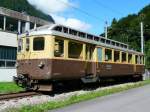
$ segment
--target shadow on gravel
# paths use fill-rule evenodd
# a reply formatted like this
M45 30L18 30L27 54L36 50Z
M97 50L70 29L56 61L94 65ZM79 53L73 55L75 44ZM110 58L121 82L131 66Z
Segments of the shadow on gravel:
M44 92L42 93L48 95L53 96L61 94L66 93L77 91L83 90L84 91L90 91L95 90L99 88L111 86L115 85L128 83L131 82L136 82L132 80L115 80L112 79L108 80L101 80L101 81L96 83L84 84L80 81L73 81L62 83L56 83L53 88L55 89L51 92Z

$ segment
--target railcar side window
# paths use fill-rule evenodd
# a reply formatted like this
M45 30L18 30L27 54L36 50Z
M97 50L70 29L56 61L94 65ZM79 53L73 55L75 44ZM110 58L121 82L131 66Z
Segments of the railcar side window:
M71 58L79 59L83 59L83 53L82 52L83 48L83 44L78 43L74 42L72 42L70 41L68 45L68 57Z
M140 64L140 56L137 55L135 56L136 64Z
M120 51L114 51L114 62L120 62Z
M140 64L143 64L143 56L140 56Z
M131 65L132 61L132 54L128 54L128 63L130 63Z
M35 51L44 50L45 42L44 37L36 37L35 39L34 37L33 44L33 50Z
M100 41L103 43L105 43L106 40L102 38L101 39Z
M122 52L122 62L125 63L126 63L127 60L126 53Z
M63 57L64 55L64 40L56 39L55 38L55 43L54 52L54 56L57 57Z
M112 50L110 49L105 49L105 61L112 61Z

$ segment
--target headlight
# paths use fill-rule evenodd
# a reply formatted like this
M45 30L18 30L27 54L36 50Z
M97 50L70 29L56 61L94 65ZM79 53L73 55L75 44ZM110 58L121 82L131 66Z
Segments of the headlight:
M39 68L43 68L45 64L41 61L39 65L38 66Z

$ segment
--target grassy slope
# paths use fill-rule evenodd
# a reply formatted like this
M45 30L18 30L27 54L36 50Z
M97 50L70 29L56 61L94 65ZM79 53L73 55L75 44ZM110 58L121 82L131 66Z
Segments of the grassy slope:
M52 101L47 103L35 105L36 106L25 106L19 109L11 109L11 112L47 112L45 111L50 110L66 106L76 103L83 101L89 100L97 97L100 97L112 94L119 92L120 92L134 88L140 87L145 85L150 84L150 80L146 81L140 82L138 82L132 85L128 85L121 87L115 87L108 89L101 90L99 91L91 92L79 95L75 95L71 97L68 99L60 101Z
M15 84L16 83L10 82L0 82L0 94L6 93L17 92L23 90Z

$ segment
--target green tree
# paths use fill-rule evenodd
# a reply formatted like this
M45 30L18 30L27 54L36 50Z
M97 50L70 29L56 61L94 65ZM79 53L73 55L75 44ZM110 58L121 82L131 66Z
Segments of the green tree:
M140 22L143 21L144 25L144 32L145 48L146 63L146 67L149 67L150 69L150 4L145 7L137 14L131 14L126 17L122 18L119 20L118 21L114 18L112 21L112 23L108 30L108 38L112 39L129 44L130 48L135 50L140 51L141 46L140 43L141 39L140 41ZM103 34L100 35L104 35L104 32Z

